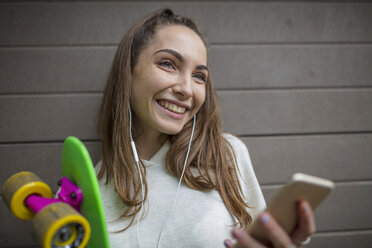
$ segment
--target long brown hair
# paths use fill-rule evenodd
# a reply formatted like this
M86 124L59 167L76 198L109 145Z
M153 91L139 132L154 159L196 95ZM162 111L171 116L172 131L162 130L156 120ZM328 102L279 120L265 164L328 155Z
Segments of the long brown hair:
M183 25L194 31L205 43L197 26L192 20L175 14L169 9L160 9L149 14L134 24L124 36L120 43L114 59L100 108L98 130L102 140L102 163L98 175L99 180L106 175L106 184L110 180L114 180L115 189L127 208L119 218L131 218L131 222L124 230L132 224L141 207L142 199L141 184L139 176L131 149L129 133L129 107L131 91L131 75L140 52L154 36L157 27L161 25ZM230 213L237 218L238 222L242 228L246 229L252 221L251 217L247 210L248 204L243 200L241 187L238 180L236 157L230 145L223 136L220 118L220 112L217 96L209 75L206 84L206 98L198 113L193 141L183 180L191 188L203 191L217 190ZM192 127L192 120L186 124L181 132L170 137L171 146L166 155L166 168L171 175L180 178L182 171ZM146 176L143 180L145 191L145 202L148 190ZM140 162L142 175L146 175L146 167ZM194 175L191 170L192 166L199 172Z

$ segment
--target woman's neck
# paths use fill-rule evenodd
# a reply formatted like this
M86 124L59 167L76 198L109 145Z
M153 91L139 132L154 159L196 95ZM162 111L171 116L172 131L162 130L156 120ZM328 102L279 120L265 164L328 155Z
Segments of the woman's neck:
M150 160L156 153L161 147L168 138L168 135L161 133L155 133L143 132L137 137L135 139L136 148L138 153L139 158L145 160Z

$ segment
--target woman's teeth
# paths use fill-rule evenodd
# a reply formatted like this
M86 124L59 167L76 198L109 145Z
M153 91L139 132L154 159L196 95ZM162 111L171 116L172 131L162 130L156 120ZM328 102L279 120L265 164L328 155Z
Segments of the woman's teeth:
M183 114L186 110L186 108L185 107L181 107L167 101L161 100L160 99L159 103L161 106L169 110L178 114Z

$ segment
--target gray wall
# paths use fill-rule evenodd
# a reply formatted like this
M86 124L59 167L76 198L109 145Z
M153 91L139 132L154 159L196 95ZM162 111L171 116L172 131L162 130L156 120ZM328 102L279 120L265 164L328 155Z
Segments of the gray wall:
M32 170L53 186L57 182L63 139L72 134L83 140L92 154L94 162L98 161L99 144L95 129L95 116L115 50L123 34L134 20L155 8L169 6L177 12L195 18L208 38L210 44L209 59L213 77L222 103L223 124L226 131L240 136L250 151L256 172L263 189L266 199L293 173L299 171L329 178L336 182L336 191L316 211L318 231L309 247L369 247L372 242L372 62L372 3L364 2L247 2L241 1L191 2L182 1L170 2L80 2L29 3L24 1L17 3L0 2L0 184L12 174L21 170ZM28 223L15 219L4 205L0 202L0 247L34 247Z

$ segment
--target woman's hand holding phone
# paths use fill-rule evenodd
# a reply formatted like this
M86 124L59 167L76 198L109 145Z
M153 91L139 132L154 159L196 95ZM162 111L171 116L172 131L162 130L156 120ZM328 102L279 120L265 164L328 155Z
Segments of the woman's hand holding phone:
M266 210L259 215L248 232L237 229L232 230L233 237L238 241L235 247L230 239L225 241L225 246L230 248L247 247L290 247L301 246L303 242L315 232L315 221L313 211L326 197L334 188L334 183L328 180L300 173L292 175L291 180L280 189L274 196L269 203Z
M303 200L298 203L298 224L292 234L290 235L286 232L274 218L270 213L265 211L258 216L258 222L262 227L265 236L266 236L273 247L286 247L301 246L301 243L305 241L308 237L315 233L316 228L315 223L313 212L309 204L306 200ZM245 231L238 229L234 229L232 232L233 237L238 241L236 247L231 240L226 240L225 243L226 247L231 248L231 247L242 248L262 248L267 246L256 239Z

